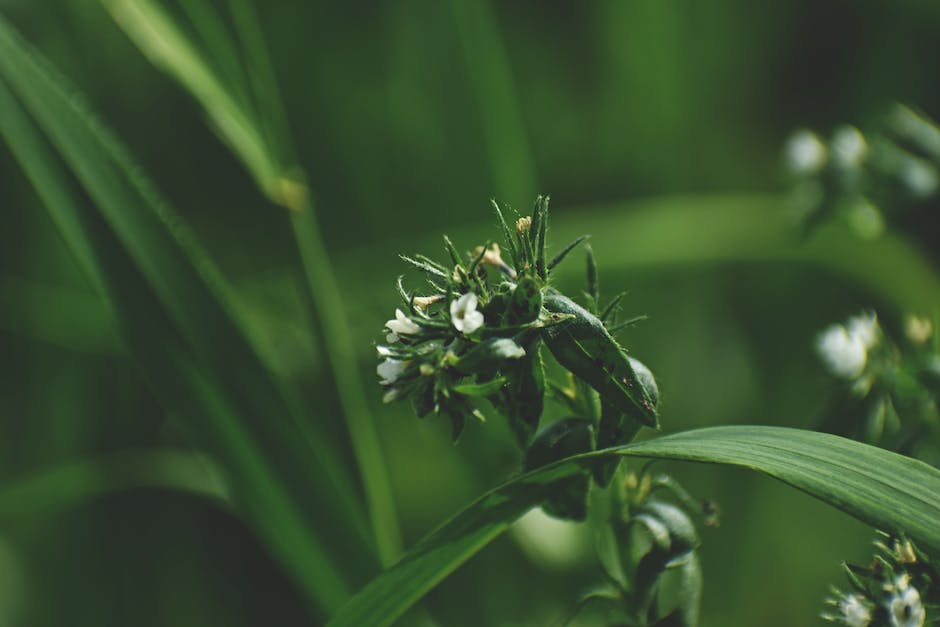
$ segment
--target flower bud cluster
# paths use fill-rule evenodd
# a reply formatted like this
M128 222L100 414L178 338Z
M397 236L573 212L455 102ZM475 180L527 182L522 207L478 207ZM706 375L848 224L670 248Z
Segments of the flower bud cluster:
M905 537L883 534L883 538L875 542L878 551L869 566L844 565L851 588L847 593L834 588L832 596L825 601L830 608L821 615L826 620L851 627L919 627L940 622L937 603L940 599L940 570Z
M717 526L717 509L712 503L694 500L675 479L667 475L621 468L609 488L596 497L605 505L607 516L600 521L608 526L597 534L601 539L598 556L610 583L605 592L610 622L631 625L696 624L702 582L698 551L700 543L695 519L708 526Z
M829 326L816 338L816 348L823 363L831 373L847 383L827 413L823 429L851 437L913 456L940 435L935 427L939 418L938 399L940 392L940 355L932 321L928 318L909 316L904 325L903 343L897 343L888 335L873 312L863 312L844 323Z
M792 201L807 224L814 224L832 216L841 216L860 237L873 238L882 234L885 226L885 212L903 212L922 209L940 193L940 127L926 117L898 104L879 130L865 135L853 126L846 125L836 128L828 142L807 128L795 131L786 142L783 153L785 168L792 182Z

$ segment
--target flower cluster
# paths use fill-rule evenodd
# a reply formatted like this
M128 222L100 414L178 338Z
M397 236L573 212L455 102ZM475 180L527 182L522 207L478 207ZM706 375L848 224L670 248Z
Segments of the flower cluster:
M883 128L866 136L855 127L846 125L835 130L827 144L815 133L806 129L795 130L784 146L784 164L792 181L792 200L809 226L831 215L841 215L859 236L869 238L878 237L884 230L884 214L886 210L901 212L922 209L940 193L940 129L934 122L906 107L898 105L886 120Z
M816 346L820 356L834 375L850 380L858 379L864 371L868 360L868 352L877 344L880 334L879 324L874 313L869 312L850 318L846 325L838 324L831 325L818 337Z
M904 344L897 344L887 334L874 313L866 312L850 318L845 324L830 325L816 340L816 348L824 364L831 373L848 384L826 416L825 430L845 435L910 455L915 453L932 438L940 436L935 426L940 416L937 399L940 392L940 356L932 320L910 315L905 323Z
M851 627L921 627L939 622L937 603L940 597L940 572L906 537L885 535L875 543L878 552L869 566L844 565L852 590L846 593L835 588L827 603L831 609L821 615L824 619Z
M588 293L583 307L551 286L551 271L586 238L578 238L550 259L546 257L548 198L539 196L531 216L517 216L512 228L494 202L503 237L503 248L492 241L463 254L445 236L444 240L449 262L444 264L422 255L401 258L426 276L427 288L420 293L407 292L400 277L397 287L402 304L385 326L385 343L376 347L380 361L377 371L386 402L408 398L419 418L431 413L450 417L456 439L470 416L482 417L480 400L505 415L520 447L526 451L526 466L540 465L560 456L628 442L641 425L657 426L656 406L658 393L651 371L626 353L612 335L622 326L616 322L620 295L600 310L595 264L588 248ZM570 376L570 382L580 392L579 423L552 427L551 433L536 436L547 390L565 387L546 380L541 347L545 346ZM578 442L576 449L562 451L558 442ZM557 439L557 430L570 426L570 437ZM575 508L562 516L579 517L582 508ZM597 409L604 406L604 416Z

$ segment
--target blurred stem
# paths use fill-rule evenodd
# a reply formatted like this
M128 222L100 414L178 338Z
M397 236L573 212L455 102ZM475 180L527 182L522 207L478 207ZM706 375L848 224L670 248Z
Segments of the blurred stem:
M346 416L353 448L362 477L368 508L381 561L386 566L391 565L401 553L402 543L394 502L376 429L366 401L366 393L356 365L354 346L343 306L345 299L336 281L332 262L327 253L312 205L308 204L301 209L289 212L290 221L301 256L310 294L321 324L326 351L332 368L342 409Z
M515 89L515 85L505 49L490 4L485 0L451 0L459 38L465 58L472 87L477 99L485 142L491 167L496 195L504 201L527 204L535 198L537 191L536 171Z

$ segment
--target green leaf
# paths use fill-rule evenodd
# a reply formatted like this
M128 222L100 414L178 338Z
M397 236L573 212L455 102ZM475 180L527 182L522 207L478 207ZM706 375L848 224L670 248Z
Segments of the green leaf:
M495 379L480 383L468 383L455 385L452 389L457 393L469 396L487 396L495 393L502 388L506 381L505 377L496 377Z
M593 449L593 433L591 421L573 417L559 420L544 428L535 438L525 453L524 470L530 470ZM555 484L552 494L542 504L544 511L557 518L580 521L587 517L587 500L589 485L589 472L585 471Z
M0 18L0 133L11 147L89 279L108 304L120 326L122 336L160 400L219 462L232 479L233 501L317 605L328 612L345 598L355 581L364 579L374 565L361 508L347 488L351 482L325 440L318 439L313 421L299 419L298 407L262 361L245 328L237 300L208 258L170 208L158 196L131 159L57 75L41 62ZM72 182L39 134L41 128L97 206L95 212L77 198Z
M877 528L904 533L930 553L940 551L940 469L891 452L832 435L781 427L735 426L700 429L569 458L518 477L482 496L473 504L415 545L400 562L371 582L333 617L329 626L388 625L441 580L509 527L518 517L550 496L556 483L579 475L587 467L617 455L717 463L747 468L771 476L813 496Z
M555 290L550 288L545 293L543 305L550 312L575 316L566 323L546 328L543 333L547 345L557 360L566 368L593 388L605 399L620 411L651 427L656 427L658 423L655 403L638 377L624 351L611 336L598 318Z

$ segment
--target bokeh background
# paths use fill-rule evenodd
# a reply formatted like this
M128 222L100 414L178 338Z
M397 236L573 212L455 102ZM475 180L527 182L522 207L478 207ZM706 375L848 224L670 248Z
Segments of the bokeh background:
M837 124L873 125L899 100L940 117L940 92L934 60L940 57L940 5L929 0L796 2L629 0L605 2L462 2L332 3L267 0L257 3L299 156L311 185L380 434L407 545L516 470L519 457L499 420L471 425L455 446L443 421L417 421L406 406L382 405L374 376L374 344L394 307L399 251L438 255L441 232L468 249L495 234L490 197L524 210L538 192L551 194L556 248L575 235L592 232L606 294L629 289L624 311L650 319L622 334L623 342L656 373L662 391L664 431L744 422L814 428L836 388L813 354L813 336L827 324L873 306L890 325L916 303L917 286L902 276L873 282L852 265L826 262L827 245L803 255L799 236L781 227L781 146L792 129L809 126L827 135ZM307 625L311 621L301 594L242 520L213 502L171 491L138 488L3 521L0 530L0 625ZM302 382L323 427L345 443L346 431L317 326L309 324L300 266L283 210L266 201L243 168L207 126L201 110L179 86L151 65L97 2L0 0L0 11L76 85L170 199L250 305L282 374ZM0 487L80 459L165 445L198 448L151 394L105 310L77 267L8 149L0 151ZM840 560L866 560L871 533L865 526L785 486L740 470L663 463L693 493L721 504L722 525L703 532L705 626L814 625L830 583L840 582ZM442 583L403 625L429 619L441 625L547 625L559 620L601 573L589 552L532 553L508 533ZM574 254L561 281L569 289L580 289L583 256ZM929 256L939 242L936 230L918 229L913 246ZM868 263L889 273L893 259L873 243ZM0 498L29 500L31 492L0 490ZM886 284L913 296L904 302ZM340 453L353 470L352 451Z

